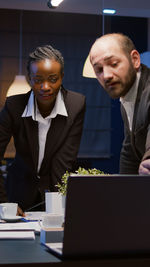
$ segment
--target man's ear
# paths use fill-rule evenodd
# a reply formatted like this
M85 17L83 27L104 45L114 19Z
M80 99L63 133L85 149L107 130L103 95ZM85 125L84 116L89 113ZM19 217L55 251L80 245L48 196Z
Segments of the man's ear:
M140 61L140 55L137 50L132 50L131 53L130 52L132 62L135 69L138 70L140 66L141 62Z

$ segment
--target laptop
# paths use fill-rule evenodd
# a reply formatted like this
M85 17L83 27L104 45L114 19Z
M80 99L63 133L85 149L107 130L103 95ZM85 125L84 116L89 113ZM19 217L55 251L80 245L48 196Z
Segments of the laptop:
M105 176L102 175L98 176L70 176L68 179L68 183L66 201L63 243L45 243L46 247L55 255L61 258L85 258L116 257L134 256L150 254L150 176L128 175L113 175Z

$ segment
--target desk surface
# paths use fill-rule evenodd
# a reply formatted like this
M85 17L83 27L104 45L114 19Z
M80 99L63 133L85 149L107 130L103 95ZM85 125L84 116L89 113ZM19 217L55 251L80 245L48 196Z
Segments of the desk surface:
M126 267L124 266L141 267L150 266L150 258L120 259L112 259L78 260L73 261L71 260L66 261L62 261L56 257L51 254L44 246L40 244L40 237L37 235L35 240L0 240L0 267L5 266L5 267L10 266L26 267L33 266L31 267L37 266L35 267L42 266L50 266L50 267L54 266L56 267L61 265L61 267L81 267L79 266L86 267Z
M0 240L0 265L3 264L18 264L25 263L23 264L30 263L50 263L59 262L60 260L48 252L45 247L40 244L40 237L36 236L35 240Z

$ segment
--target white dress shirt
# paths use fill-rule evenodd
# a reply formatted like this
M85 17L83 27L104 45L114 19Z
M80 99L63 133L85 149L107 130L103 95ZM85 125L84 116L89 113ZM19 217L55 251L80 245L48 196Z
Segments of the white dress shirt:
M141 71L138 71L137 74L136 79L133 85L126 95L124 97L120 97L120 101L124 107L127 114L127 116L129 124L130 131L132 131L133 116L134 112L134 108L136 100L138 88L140 78L141 74Z
M44 118L42 117L38 108L37 102L35 100L36 107L35 109L34 100L34 95L33 91L32 91L27 104L24 111L22 115L22 117L32 117L32 119L38 122L38 131L39 149L38 170L39 172L41 165L42 161L44 156L45 146L47 135L47 133L51 125L52 118L54 118L59 114L63 116L68 116L66 108L64 102L63 96L60 89L60 91L58 93L54 107L50 115Z

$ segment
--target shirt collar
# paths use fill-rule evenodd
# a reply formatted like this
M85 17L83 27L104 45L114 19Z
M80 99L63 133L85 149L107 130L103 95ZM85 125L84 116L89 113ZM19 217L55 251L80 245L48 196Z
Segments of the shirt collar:
M53 109L51 113L48 117L44 118L41 115L38 108L37 103L35 103L36 105L36 109L35 111L34 99L34 95L33 90L31 93L28 102L22 115L22 117L29 117L31 116L33 120L35 120L39 121L39 119L46 120L54 118L59 114L59 115L66 116L67 118L68 114L65 105L63 97L61 90L60 89L57 95L55 104Z
M33 120L34 118L34 95L32 90L27 104L22 115L22 117L28 117L32 116Z
M49 116L50 118L54 118L58 115L57 114L64 116L68 116L68 115L65 105L63 97L61 90L59 90L56 100L55 105L50 115Z
M135 103L137 95L138 87L141 74L141 71L139 70L136 75L136 79L133 85L128 92L124 97L120 97L120 101L122 104L126 102L130 102Z

